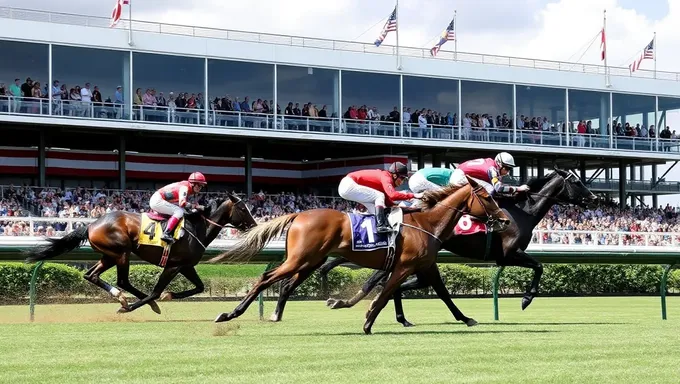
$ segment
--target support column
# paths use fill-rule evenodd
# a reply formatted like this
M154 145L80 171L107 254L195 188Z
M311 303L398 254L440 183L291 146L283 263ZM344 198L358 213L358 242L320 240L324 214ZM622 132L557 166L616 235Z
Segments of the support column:
M521 159L523 160L520 160L519 169L520 167L519 171L520 183L525 183L528 179L528 169L527 162L525 159Z
M334 112L338 118L341 118L343 113L342 106L342 90L341 84L342 80L341 75L341 71L339 70L334 72L333 85L333 111L329 117L332 117Z
M538 158L536 161L536 177L538 178L542 178L544 175L544 162L542 158Z
M418 169L422 169L425 168L425 157L423 152L422 151L418 151L417 157Z
M122 93L124 100L124 110L123 114L118 118L125 119L132 119L132 106L134 93L133 86L133 72L132 68L133 62L133 54L131 51L128 55L123 55L123 88ZM206 99L207 101L207 94Z
M619 207L623 210L626 206L626 201L627 197L626 193L626 165L624 159L619 159L619 201L620 199Z
M599 131L601 136L609 135L607 128L607 124L609 124L609 104L610 100L609 93L603 93L600 98L600 113L599 118L600 124L599 122L600 127ZM611 125L609 130L611 132Z
M629 180L634 181L636 180L636 166L631 164L629 168L630 175ZM630 204L631 208L635 208L637 206L637 202L635 196L636 195L631 194L631 200Z
M580 177L581 181L585 184L587 180L586 175L586 162L585 160L581 160L579 164Z
M432 167L435 168L440 168L442 163L442 157L440 154L436 153L432 153Z
M119 154L118 158L119 178L119 189L124 190L126 189L126 140L124 135L120 135L119 140L118 154Z
M250 198L252 194L253 190L252 178L252 146L249 142L246 145L246 152L244 161L245 163L245 174L246 194L246 198Z
M39 134L38 162L38 182L39 186L44 187L46 186L46 135L45 130L41 128Z
M658 171L656 163L655 165L652 165L652 175L651 180L653 186L655 182L656 183L658 177L657 173ZM658 208L658 194L654 193L652 195L652 202L653 208Z

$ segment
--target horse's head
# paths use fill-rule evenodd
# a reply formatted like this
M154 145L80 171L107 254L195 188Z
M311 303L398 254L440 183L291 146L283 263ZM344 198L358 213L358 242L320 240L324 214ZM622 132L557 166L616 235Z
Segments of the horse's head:
M466 175L471 191L467 203L467 209L470 215L483 219L485 219L490 230L497 232L505 231L510 226L511 221L485 188L479 184L472 178Z
M555 167L554 170L555 175L563 181L561 190L557 191L552 191L553 193L557 192L556 198L565 203L578 205L585 208L591 207L597 204L598 200L597 196L589 190L578 176L571 171L566 171Z
M510 224L510 220L500 208L484 187L479 185L476 181L466 176L468 180L468 184L461 187L450 185L439 190L425 192L423 200L427 204L426 210L431 209L437 205L442 205L444 208L462 213L468 214L486 223L490 230L501 232L507 229Z
M206 207L205 214L207 216L221 226L229 224L241 231L245 231L257 225L257 223L251 213L244 200L231 193L227 192L227 199L213 201Z

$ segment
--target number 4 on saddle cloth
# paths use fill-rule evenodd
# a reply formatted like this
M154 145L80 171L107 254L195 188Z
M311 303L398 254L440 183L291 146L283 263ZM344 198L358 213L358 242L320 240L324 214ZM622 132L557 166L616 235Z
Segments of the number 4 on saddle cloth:
M164 248L164 250L159 266L164 267L167 261L171 245L162 240L161 239L163 233L168 224L169 215L165 215L155 212L141 213L141 221L139 238L138 243L140 245L154 246ZM178 240L185 234L184 227L185 219L183 217L177 225L173 233L173 239Z

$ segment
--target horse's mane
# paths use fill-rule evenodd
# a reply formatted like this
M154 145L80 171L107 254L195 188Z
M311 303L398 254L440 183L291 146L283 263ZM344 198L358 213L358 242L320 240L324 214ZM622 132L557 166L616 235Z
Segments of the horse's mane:
M424 192L423 199L425 206L422 210L427 210L433 208L436 204L452 194L462 187L455 186L455 185L450 184L438 190L431 190Z
M558 172L554 171L545 176L529 179L526 184L529 186L531 191L536 192L540 190L550 181L556 176L558 175Z

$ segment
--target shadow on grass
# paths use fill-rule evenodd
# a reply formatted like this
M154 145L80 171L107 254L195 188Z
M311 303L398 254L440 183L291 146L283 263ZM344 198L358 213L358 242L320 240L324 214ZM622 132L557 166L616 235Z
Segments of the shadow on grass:
M284 334L274 335L278 337L293 337L316 336L356 336L354 335L367 336L394 335L437 335L458 334L462 335L485 334L489 334L540 333L557 333L562 331L550 330L518 330L514 331L506 330L445 330L437 331L433 330L417 331L406 331L402 330L398 331L376 331L371 335L366 335L360 330L356 332L345 332L331 333L318 332L298 333L292 334L288 333Z

